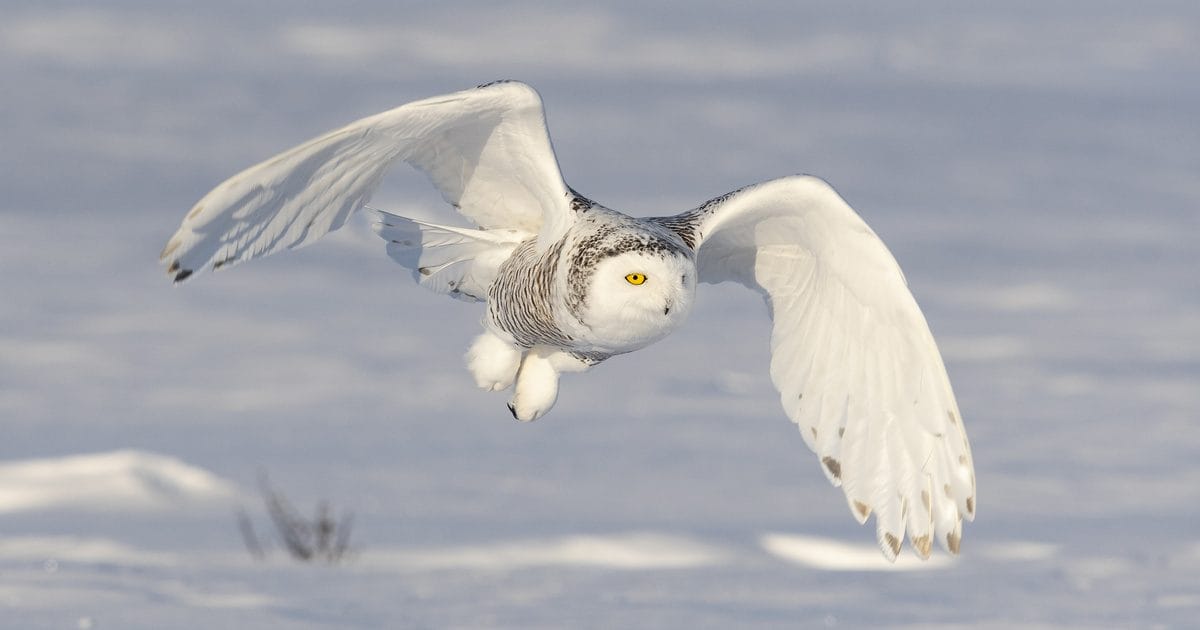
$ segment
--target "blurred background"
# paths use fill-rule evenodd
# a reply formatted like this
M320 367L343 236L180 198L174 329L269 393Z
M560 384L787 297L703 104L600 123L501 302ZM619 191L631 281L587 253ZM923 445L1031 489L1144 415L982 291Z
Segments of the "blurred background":
M0 490L0 619L17 627L658 627L956 625L1011 627L1188 626L1200 612L1200 210L1200 11L1191 2L827 3L518 3L19 1L0 0ZM965 528L962 558L886 565L783 413L767 377L768 322L759 298L738 286L703 286L689 325L666 341L565 381L554 414L526 426L511 420L503 396L476 391L461 361L482 310L425 292L387 258L363 216L319 244L171 287L156 256L185 213L207 190L242 168L340 124L405 102L502 78L522 79L540 90L565 180L584 195L633 215L672 214L752 182L803 171L829 180L895 253L942 349L974 447L980 516ZM263 563L245 553L234 514L239 505L269 539L257 478L263 473L306 514L320 499L354 513L353 558L336 568L291 564L279 548ZM399 214L454 219L422 176L398 167L372 203Z

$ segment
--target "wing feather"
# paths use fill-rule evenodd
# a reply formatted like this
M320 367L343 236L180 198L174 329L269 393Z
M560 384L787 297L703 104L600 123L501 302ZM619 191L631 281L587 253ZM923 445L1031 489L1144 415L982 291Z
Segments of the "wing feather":
M448 95L417 101L363 119L304 143L237 174L207 193L189 212L160 257L177 282L208 265L217 268L306 244L343 225L350 215L367 203L389 167L402 160L427 174L444 198L478 226L489 229L518 229L548 239L557 238L572 221L569 190L561 177L545 124L541 99L531 87L518 82L501 82Z
M909 291L900 267L879 238L828 184L814 177L796 176L765 182L719 197L688 213L654 220L677 231L697 248L697 262L702 282L736 281L761 293L773 320L771 374L787 415L797 423L830 482L842 488L854 517L862 523L874 512L879 546L887 558L894 560L906 535L920 557L928 557L934 536L949 552L958 553L962 520L974 517L975 483L969 445L944 365L922 313Z

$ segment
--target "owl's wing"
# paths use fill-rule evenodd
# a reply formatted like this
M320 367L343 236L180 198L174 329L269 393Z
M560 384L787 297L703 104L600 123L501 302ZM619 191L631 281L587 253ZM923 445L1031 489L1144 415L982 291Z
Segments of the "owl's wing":
M541 99L530 86L517 82L499 82L460 92L414 102L360 120L281 153L228 179L204 196L187 215L160 255L176 283L210 263L214 269L306 244L339 227L370 198L388 167L400 160L425 172L447 200L481 228L517 229L554 240L571 224L573 195L561 177L545 123Z
M794 176L765 182L727 194L682 215L654 219L676 231L697 253L700 281L712 283L734 280L761 293L773 320L770 373L787 415L797 423L808 446L815 451L829 480L843 489L853 515L863 523L873 511L876 517L878 543L885 557L894 561L906 533L921 558L930 555L932 537L951 553L958 553L962 520L974 518L975 485L972 458L953 392L935 342L897 263L880 239L829 185L816 177Z

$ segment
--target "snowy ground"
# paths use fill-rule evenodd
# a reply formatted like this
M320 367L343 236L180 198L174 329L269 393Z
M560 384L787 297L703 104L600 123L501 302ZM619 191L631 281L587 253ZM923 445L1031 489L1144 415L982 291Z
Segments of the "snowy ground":
M400 7L386 2L304 3L0 2L0 544L0 628L789 627L1190 627L1200 611L1200 230L1200 13L1192 3L1078 3L777 5L753 11L731 3ZM940 342L971 435L979 483L979 518L966 529L961 558L887 565L782 413L767 380L767 326L760 301L737 287L704 287L687 328L661 344L566 381L554 414L528 426L511 421L501 396L474 391L459 356L476 327L478 308L425 294L391 263L362 222L315 246L171 288L155 261L163 242L195 199L236 170L328 128L401 102L504 77L521 78L541 90L566 181L588 196L638 215L676 212L743 184L798 171L829 179L892 247ZM291 563L278 552L260 564L244 550L233 513L240 506L266 531L255 480L261 471L305 511L323 499L355 513L352 559L335 568ZM437 195L418 177L398 172L374 202L403 213L440 213Z

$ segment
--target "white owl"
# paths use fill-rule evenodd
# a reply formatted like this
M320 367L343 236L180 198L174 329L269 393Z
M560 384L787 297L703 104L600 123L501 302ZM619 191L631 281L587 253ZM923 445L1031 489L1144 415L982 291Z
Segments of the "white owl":
M401 160L425 172L447 200L479 229L442 226L378 212L377 232L388 241L387 251L425 287L463 299L487 302L482 332L470 348L466 361L479 387L491 390L515 389L508 406L517 420L534 420L553 408L561 372L575 372L658 341L684 322L692 307L696 283L738 282L762 294L773 322L770 374L787 415L798 427L829 480L843 489L853 515L861 524L874 512L880 549L894 560L906 535L921 558L929 556L934 538L948 551L958 553L963 518L974 517L975 483L970 450L950 383L934 340L897 264L880 239L827 183L810 176L785 177L749 186L670 217L634 218L598 205L573 191L563 182L550 142L539 95L524 83L505 81L412 103L363 119L309 141L235 175L204 196L187 215L160 255L176 283L209 265L213 270L313 241L341 225L367 202L388 167Z

